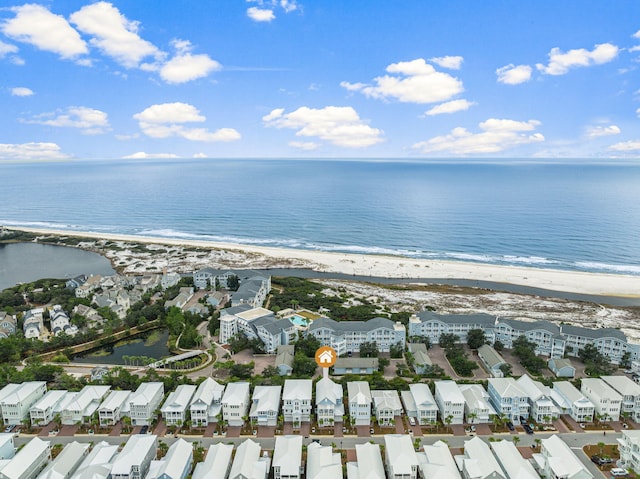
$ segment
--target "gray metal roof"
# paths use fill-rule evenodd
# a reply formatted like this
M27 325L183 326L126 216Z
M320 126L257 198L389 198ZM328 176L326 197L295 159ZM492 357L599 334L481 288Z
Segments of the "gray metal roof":
M605 328L593 329L570 325L563 324L561 327L561 332L566 335L570 335L587 337L595 339L599 339L607 337L615 338L626 342L627 340L626 335L620 330L612 328Z
M417 313L417 315L421 322L434 321L439 321L448 324L477 324L488 327L494 327L496 321L496 317L485 313L467 314L441 314L431 311L422 311Z
M332 319L324 317L322 317L313 321L309 327L309 331L312 331L323 328L329 328L337 332L365 331L367 332L379 328L386 328L393 329L394 325L394 322L386 318L378 317L373 318L367 321L336 321Z
M512 328L516 330L527 331L536 330L540 329L545 330L555 335L560 335L560 329L559 325L548 321L543 320L533 321L524 321L506 318L501 318L498 320L498 324L502 323L506 324Z

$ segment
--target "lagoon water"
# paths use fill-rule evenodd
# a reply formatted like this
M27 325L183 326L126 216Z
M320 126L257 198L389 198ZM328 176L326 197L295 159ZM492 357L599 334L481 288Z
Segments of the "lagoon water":
M333 251L393 254L417 257L576 270L640 274L640 164L589 164L578 160L562 163L441 161L429 162L406 161L252 160L187 159L183 160L114 160L0 165L0 177L3 181L3 202L0 211L0 224L205 240Z

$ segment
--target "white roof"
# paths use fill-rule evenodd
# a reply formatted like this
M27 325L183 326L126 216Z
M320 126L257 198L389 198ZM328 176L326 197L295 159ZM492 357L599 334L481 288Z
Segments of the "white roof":
M11 383L10 383L0 390L0 403L4 402L4 399L8 396L12 394L22 386L21 384Z
M604 397L618 401L622 401L622 396L617 392L603 380L599 378L582 378L581 381L582 388L586 388L590 389L592 393L596 395L600 398L604 398Z
M640 385L635 382L626 376L602 376L601 379L605 381L609 385L619 393L624 396L640 396Z
M66 390L50 390L29 409L32 410L46 410L51 407L52 408L59 402L60 402L67 392Z
M115 390L111 391L101 404L99 408L101 410L107 410L112 411L119 408L122 408L123 404L127 403L128 398L132 394L131 391L125 391Z
M279 411L280 402L281 386L256 386L252 396L251 416L254 412L261 411Z
M161 382L144 382L146 383L141 383L135 392L133 392L129 398L129 403L138 406L145 406L149 404L152 400L159 390L164 391L164 384Z
M153 479L165 475L170 478L175 479L182 479L182 475L188 465L192 461L193 449L192 444L180 438L170 446L165 457L163 458L159 467L154 475L148 474L146 479Z
M386 479L385 473L380 450L380 446L378 444L366 443L364 444L356 444L355 446L357 458L357 467L359 479Z
M454 381L450 380L445 380L441 381L435 381L436 395L439 392L440 397L442 397L444 401L450 401L451 403L460 404L460 403L464 404L465 400L458 386Z
M552 436L541 440L542 446L546 452L545 455L550 468L554 473L556 477L572 477L579 473L584 477L593 477L581 460L577 457L565 442L560 439L556 434Z
M509 377L507 378L488 378L488 384L493 386L501 398L508 398L506 397L517 398L528 397L526 393L522 389L514 378Z
M466 471L472 471L475 477L480 477L484 478L489 477L493 474L497 477L506 477L494 456L491 452L489 446L477 436L468 441L465 441L464 452L464 463Z
M288 435L286 436L276 436L272 464L273 467L279 466L281 476L298 476L300 470L302 459L302 436L298 435Z
M430 407L438 409L436 403L428 385L420 383L421 384L410 384L409 387L412 396L417 408L428 408Z
M229 383L226 388L222 399L222 403L227 404L241 404L246 398L249 391L250 386L248 382L235 382L233 383Z
M155 447L156 440L157 436L145 434L138 434L136 435L131 435L124 447L113 463L111 471L113 475L129 475L133 465L139 465L149 450Z
M530 399L534 401L538 400L542 396L548 396L548 392L546 386L539 382L532 379L526 374L518 378L517 382L520 387Z
M249 310L234 314L238 317L245 320L249 322L261 317L269 315L273 315L273 312L267 309L261 307L250 309Z
M388 468L393 471L393 475L397 475L401 474L410 476L412 473L412 467L418 468L418 459L412 443L411 436L402 434L392 434L384 436L386 452L385 452Z
M106 479L111 470L111 460L117 453L119 445L111 445L104 441L101 441L93 447L92 451L86 457L74 474L71 479Z
M259 444L249 439L248 439L239 446L237 448L229 477L233 479L241 475L249 479L263 479L264 476L260 477L255 475L254 467L259 461L261 448Z
M38 477L38 479L66 479L79 465L83 459L88 448L89 448L89 444L82 444L76 441L74 441L67 445L53 461L48 464Z
M371 403L371 394L370 390L369 383L365 381L352 381L347 383L348 399L349 402L355 402L360 405L366 405Z
M75 396L73 400L65 405L65 410L93 412L87 410L91 408L93 402L95 406L93 410L97 409L99 402L106 393L110 390L110 386L101 386L87 385Z
M442 479L460 479L460 474L453 457L447 444L441 441L438 441L432 445L423 445L424 452L422 455L425 459L427 463L421 463L421 467L423 472L423 477ZM418 455L419 460L422 458Z
M18 479L22 477L25 470L32 466L33 462L39 459L43 452L49 449L50 445L50 441L44 441L37 437L33 437L2 469L1 474L10 479Z
M489 401L489 397L488 394L482 386L478 384L463 384L459 386L462 394L464 396L467 407L471 411L480 409L483 410L488 410L490 415L497 413Z
M307 447L307 460L306 479L343 479L340 453L333 453L332 446L322 446L318 443L314 442ZM194 476L194 479L201 479Z
M284 383L284 387L282 396L282 400L302 400L306 399L311 401L312 395L312 379L287 379Z
M205 479L215 476L221 479L226 479L226 472L228 471L234 446L230 444L217 443L209 447L205 461L197 464L192 475L192 479Z
M539 479L539 475L535 471L533 467L529 461L525 460L518 450L513 442L504 440L489 443L498 461L510 479Z
M553 383L553 390L556 390L569 401L573 402L578 401L582 399L586 399L584 395L569 381L558 381Z
M0 449L2 449L7 443L11 443L11 447L13 450L14 444L14 433L0 433Z
M182 384L177 387L175 391L172 392L162 406L161 411L163 413L171 411L180 412L184 412L188 407L192 397L196 390L196 386L192 385Z
M216 400L220 401L225 388L225 387L210 377L207 377L198 387L192 399L191 405L198 403L206 405L208 407Z
M31 381L16 385L19 387L9 389L7 393L0 396L0 402L8 404L17 404L27 398L31 394L35 391L45 386L46 391L46 382L42 381ZM6 389L9 385L2 390Z
M401 411L403 410L399 394L397 390L372 390L371 393L374 405L376 410L383 409L390 409L394 411L400 410Z
M68 405L74 401L79 392L71 392L67 391L60 399L57 403L52 410L54 414L59 413L66 409Z
M316 383L316 403L319 403L325 399L334 404L341 400L343 396L343 390L342 385L336 383L327 377L324 377Z

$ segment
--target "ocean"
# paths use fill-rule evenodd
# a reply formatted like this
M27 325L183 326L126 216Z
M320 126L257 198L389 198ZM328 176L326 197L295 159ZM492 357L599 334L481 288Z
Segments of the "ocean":
M412 257L640 275L640 164L599 164L583 162L432 161L376 160L164 160L114 160L0 164L2 187L0 225L34 227L202 240L330 251L403 255Z

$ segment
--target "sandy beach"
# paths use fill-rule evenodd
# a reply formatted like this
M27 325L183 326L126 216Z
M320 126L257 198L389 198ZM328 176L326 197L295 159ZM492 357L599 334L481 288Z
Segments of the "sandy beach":
M503 283L575 293L639 298L640 294L640 276L568 271L526 267L505 266L453 261L439 261L393 256L355 254L278 248L191 240L48 229L26 228L8 228L42 235L48 235L80 237L95 240L97 246L107 241L121 243L119 250L108 255L115 267L119 266L129 272L159 271L166 267L181 272L189 272L206 266L228 268L303 268L351 275L393 278L404 278L459 279ZM157 254L146 258L138 257L127 246L137 244L168 246ZM185 251L184 247L210 250L210 254L204 254L200 251ZM79 245L92 250L92 245L88 243Z

